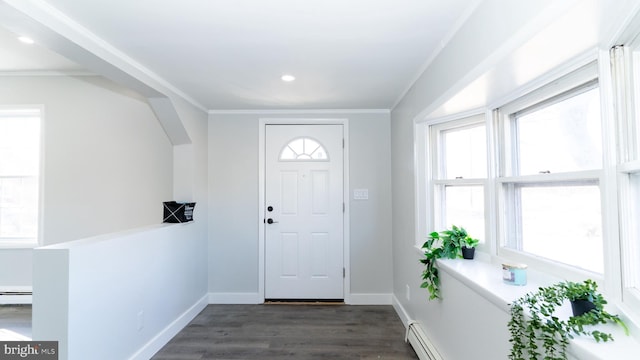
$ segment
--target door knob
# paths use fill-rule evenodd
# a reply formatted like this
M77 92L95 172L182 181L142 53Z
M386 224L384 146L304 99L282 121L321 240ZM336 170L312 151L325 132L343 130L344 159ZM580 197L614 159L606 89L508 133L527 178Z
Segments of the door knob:
M274 219L268 218L267 221L268 225L269 224L277 223L277 221L272 220Z

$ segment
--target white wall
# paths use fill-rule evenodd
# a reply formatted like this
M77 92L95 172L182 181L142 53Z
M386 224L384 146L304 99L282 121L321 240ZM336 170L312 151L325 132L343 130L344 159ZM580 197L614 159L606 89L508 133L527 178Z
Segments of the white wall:
M174 189L173 198L177 201L192 201L197 203L194 212L193 233L194 239L192 244L195 250L192 255L191 261L193 266L193 271L189 276L194 283L198 284L199 288L202 293L208 292L208 215L209 211L208 198L208 115L203 111L180 99L173 99L172 102L191 140L191 144L174 146ZM182 169L187 169L187 172L181 172Z
M392 166L394 295L407 317L421 322L445 359L452 360L481 359L506 359L509 348L507 327L508 317L504 310L492 304L473 290L447 274L442 274L442 301L429 301L426 289L420 289L422 266L418 261L423 255L416 247L414 140L413 128L415 120L424 120L437 110L439 116L451 115L444 104L476 79L483 79L472 99L469 92L458 98L458 109L464 110L493 103L506 96L512 96L516 88L534 79L539 73L526 71L530 69L539 70L538 62L549 57L554 59L554 66L562 65L574 57L585 56L578 51L586 49L591 51L603 41L610 40L616 30L611 24L622 25L637 1L622 1L615 7L607 6L606 1L542 1L518 2L498 0L485 0L426 70L391 114L391 138ZM590 20L581 24L584 28L574 28L556 19L586 6L597 9ZM529 40L539 41L542 31L551 37L531 56L521 56L534 48ZM564 48L556 42L568 40L580 42L580 47L567 46L572 50L559 56L553 51ZM515 77L519 69L529 74L523 77ZM549 26L555 26L556 32L545 31ZM410 289L409 300L406 295L406 286ZM492 76L482 77L489 72Z
M31 286L32 270L32 259L33 249L0 249L0 286L5 287L26 287Z
M148 359L206 306L206 282L201 275L207 270L203 262L193 260L202 258L197 223L160 225L43 247L35 250L33 321L33 340L59 341L59 359Z
M94 76L71 77L67 76L2 76L0 83L0 106L27 104L44 105L44 149L45 155L42 233L41 245L52 244L158 223L162 215L161 202L172 198L172 146L145 99L138 96L100 77ZM0 285L31 285L31 251L0 249ZM11 264L11 271L3 264Z
M127 359L148 359L164 345L207 304L207 114L180 99L173 99L172 103L192 141L191 144L170 147L169 152L158 152L155 162L175 163L174 172L167 173L168 181L159 181L173 186L167 196L186 201L196 201L193 223L173 225L156 225L53 245L34 250L33 339L60 340L60 359ZM161 222L161 211L155 206L151 210L153 223ZM148 134L132 127L132 137L144 138ZM147 184L137 184L137 191L145 192Z
M258 290L258 199L258 121L256 116L225 116L209 115L209 209L209 293L228 293L255 294Z
M349 123L350 163L350 183L351 191L356 188L369 188L369 201L351 201L350 230L351 293L356 301L361 294L361 299L372 299L389 298L392 290L391 238L390 156L389 119L388 113L350 114L298 114L294 115L252 114L210 114L209 121L209 199L210 203L209 226L209 290L214 299L241 299L244 294L247 299L255 299L258 293L258 234L262 219L258 219L258 127L260 118L347 118Z

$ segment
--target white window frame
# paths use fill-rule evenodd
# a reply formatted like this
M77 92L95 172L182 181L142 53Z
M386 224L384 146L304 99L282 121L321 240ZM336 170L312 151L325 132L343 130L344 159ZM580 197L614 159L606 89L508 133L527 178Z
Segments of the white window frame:
M640 243L639 239L640 229L637 224L637 218L640 214L640 205L632 200L638 198L640 190L640 184L633 185L632 176L640 177L640 104L636 104L640 99L640 35L634 33L632 39L622 46L617 46L611 50L613 99L616 104L616 116L618 143L618 162L616 170L620 226L619 231L620 239L619 258L618 262L621 273L618 281L622 283L620 296L625 310L633 315L636 319L640 319ZM640 183L640 179L635 180Z
M514 199L510 198L510 193L507 188L510 185L545 184L598 183L601 195L601 206L603 215L606 211L604 197L606 184L603 178L605 172L601 169L560 173L524 175L514 175L511 171L514 167L517 150L512 145L512 132L511 126L513 114L520 112L533 106L538 106L550 102L557 102L580 91L585 87L591 87L598 78L598 66L596 62L592 62L521 97L494 110L495 116L496 137L498 161L498 175L496 179L497 207L498 211L495 215L498 236L497 255L501 258L516 262L524 263L534 268L544 269L549 273L569 280L578 281L590 278L602 283L605 276L569 265L560 263L543 257L530 254L507 247L507 244L512 243L511 218L505 214L513 205ZM606 242L606 233L603 229L603 242ZM602 219L602 226L604 230L606 220ZM604 121L600 122L604 128ZM606 258L602 260L606 263Z
M17 116L39 116L40 125L39 154L39 166L37 180L38 178L38 187L37 234L35 239L16 240L0 239L0 249L17 249L26 248L26 249L38 247L42 244L43 224L43 204L44 184L43 180L44 168L44 131L44 107L39 105L4 105L0 107L0 115Z
M481 243L478 247L480 250L486 241L487 215L487 182L488 176L483 178L444 178L440 175L444 172L444 163L443 159L444 151L442 139L442 134L447 131L454 130L461 130L471 128L478 126L483 126L486 133L486 120L483 114L477 115L456 120L429 126L431 165L431 169L430 190L433 195L433 201L431 203L431 212L433 216L434 231L442 230L449 226L444 222L446 206L444 195L447 186L451 186L456 187L477 186L482 188L484 195L484 211L485 217L484 222L485 234L469 234L472 236L481 239ZM458 226L463 226L466 224L454 224ZM486 172L488 175L488 168Z
M435 191L435 187L475 185L483 187L484 193L485 234L470 234L475 237L483 240L477 250L481 252L489 252L492 247L491 240L493 232L489 220L491 205L492 193L489 179L491 172L490 134L491 130L490 121L491 114L483 110L474 110L451 117L445 117L428 121L416 122L414 128L416 163L417 174L416 179L416 241L415 246L419 249L428 238L428 234L434 231L445 230L441 220L444 214L437 214L436 208L444 209L443 203L438 207L435 202L443 202ZM480 124L485 127L487 146L487 178L451 179L436 179L441 170L436 168L442 163L438 158L439 151L434 151L435 148L440 148L439 133L443 131L475 126ZM455 224L463 226L465 224Z
M640 163L635 161L632 163L627 163L619 166L619 176L618 187L620 203L620 225L621 251L620 267L622 270L622 301L626 304L628 308L635 309L635 316L640 318L640 279L638 275L640 272L640 245L638 241L639 232L638 225L633 225L634 221L640 213L640 205L633 203L632 199L637 197L638 188L634 189L631 185L630 177L633 175L640 177Z

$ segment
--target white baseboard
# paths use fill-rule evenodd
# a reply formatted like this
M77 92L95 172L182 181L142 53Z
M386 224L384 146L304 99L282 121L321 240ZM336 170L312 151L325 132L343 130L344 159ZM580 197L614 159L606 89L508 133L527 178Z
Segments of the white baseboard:
M399 301L395 295L393 295L393 301L392 305L396 312L400 318L405 328L408 328L408 326L411 321L411 319L405 309Z
M392 305L392 294L390 293L373 294L365 293L366 294L351 293L349 297L348 305Z
M264 299L257 293L209 293L208 298L208 303L211 304L260 304L264 303Z
M155 336L132 356L129 360L148 360L163 347L204 309L207 305L207 295L205 295L164 329Z

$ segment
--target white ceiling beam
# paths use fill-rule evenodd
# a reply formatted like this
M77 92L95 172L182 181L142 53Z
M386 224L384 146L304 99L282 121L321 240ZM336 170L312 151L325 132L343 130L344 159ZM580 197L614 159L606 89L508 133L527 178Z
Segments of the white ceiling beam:
M85 67L89 70L139 93L149 99L149 103L172 143L178 145L191 143L189 136L170 99L172 97L180 97L206 113L207 109L196 101L120 51L104 41L56 9L41 1L23 0L0 0L0 24L12 32L30 36L39 44Z

